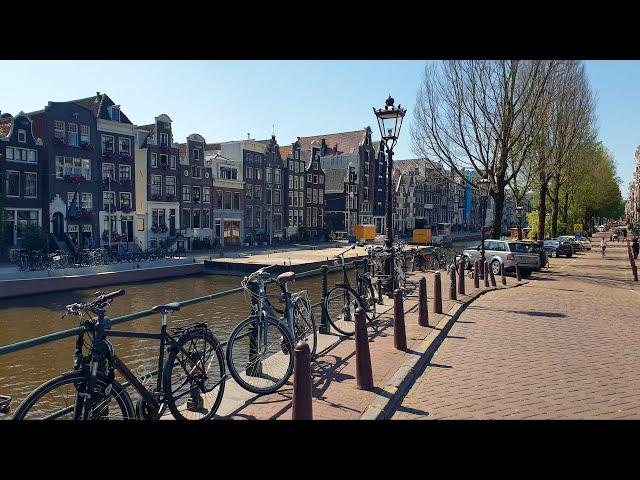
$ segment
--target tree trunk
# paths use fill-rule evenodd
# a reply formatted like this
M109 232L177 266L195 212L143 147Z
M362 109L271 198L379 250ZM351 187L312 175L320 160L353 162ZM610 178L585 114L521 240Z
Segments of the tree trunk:
M504 188L502 188L500 192L491 191L491 196L494 201L491 235L491 239L500 239L502 231L502 219L504 207L504 201L505 197L504 192Z
M545 229L546 213L546 199L548 187L547 181L543 172L540 176L539 204L538 213L538 225L537 240L544 240Z
M553 194L551 198L552 205L551 226L551 238L557 238L558 232L558 226L559 204L559 186L556 181L553 187Z
M568 218L569 198L569 194L568 189L567 191L565 191L564 200L564 204L562 207L562 211L563 221L567 226L569 221Z

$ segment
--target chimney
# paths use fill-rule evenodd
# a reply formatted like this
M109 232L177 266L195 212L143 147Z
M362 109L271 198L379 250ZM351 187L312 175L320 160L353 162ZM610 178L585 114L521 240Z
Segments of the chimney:
M250 140L250 134L248 131L247 136L247 140Z

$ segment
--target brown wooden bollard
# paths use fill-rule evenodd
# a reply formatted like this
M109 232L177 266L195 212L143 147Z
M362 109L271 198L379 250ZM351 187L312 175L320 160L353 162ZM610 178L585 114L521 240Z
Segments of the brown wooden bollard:
M489 287L490 285L488 270L488 264L485 260L484 265L484 287Z
M457 290L456 281L457 269L453 266L452 266L449 271L450 280L449 299L452 300L457 300Z
M295 345L294 352L293 394L292 401L292 420L313 420L312 409L312 388L310 358L310 350L308 345L305 341L300 341Z
M506 279L505 270L504 264L501 264L501 281L502 285L507 285Z
M373 380L368 335L366 324L365 310L361 307L358 307L355 312L355 343L356 365L356 369L357 389L370 390L374 387Z
M496 281L494 273L491 265L488 264L490 281L492 287L496 287Z
M433 312L440 314L442 313L442 307L441 284L441 276L439 271L436 271L434 275L434 293L433 297L434 299Z
M476 260L474 264L473 281L474 279L474 288L479 288L480 286L479 280L480 280L479 272L480 266L480 261Z
M521 277L519 266L516 259L516 261L515 268L517 281L520 282L522 280Z
M429 326L428 319L428 304L427 293L426 278L424 277L419 280L419 325L425 327Z
M462 260L459 262L458 269L458 293L465 296L465 262L466 261Z
M405 325L403 299L403 293L401 289L396 289L394 293L394 347L399 350L407 350Z

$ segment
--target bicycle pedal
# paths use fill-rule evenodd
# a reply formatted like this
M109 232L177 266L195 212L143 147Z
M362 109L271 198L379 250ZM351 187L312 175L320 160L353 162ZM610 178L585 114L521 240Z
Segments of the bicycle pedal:
M197 398L190 397L187 401L187 410L192 411L199 411L203 409L204 405L204 401L200 395L199 395L195 397Z

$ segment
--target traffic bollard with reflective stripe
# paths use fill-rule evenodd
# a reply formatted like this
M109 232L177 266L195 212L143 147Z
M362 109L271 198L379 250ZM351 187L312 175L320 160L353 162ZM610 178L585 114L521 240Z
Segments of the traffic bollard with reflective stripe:
M427 293L426 278L422 277L419 282L419 325L425 327L429 326L428 319L428 306Z
M313 420L312 409L312 388L310 358L310 350L308 345L305 341L300 341L295 345L294 352L293 394L292 401L292 420Z
M355 343L356 365L356 369L357 389L368 390L374 388L373 380L370 353L365 311L362 307L358 307L355 312Z
M495 277L492 266L488 264L490 281L491 282L491 286L494 287L496 286L496 282Z
M404 311L402 289L396 289L394 293L394 347L399 350L407 350Z

